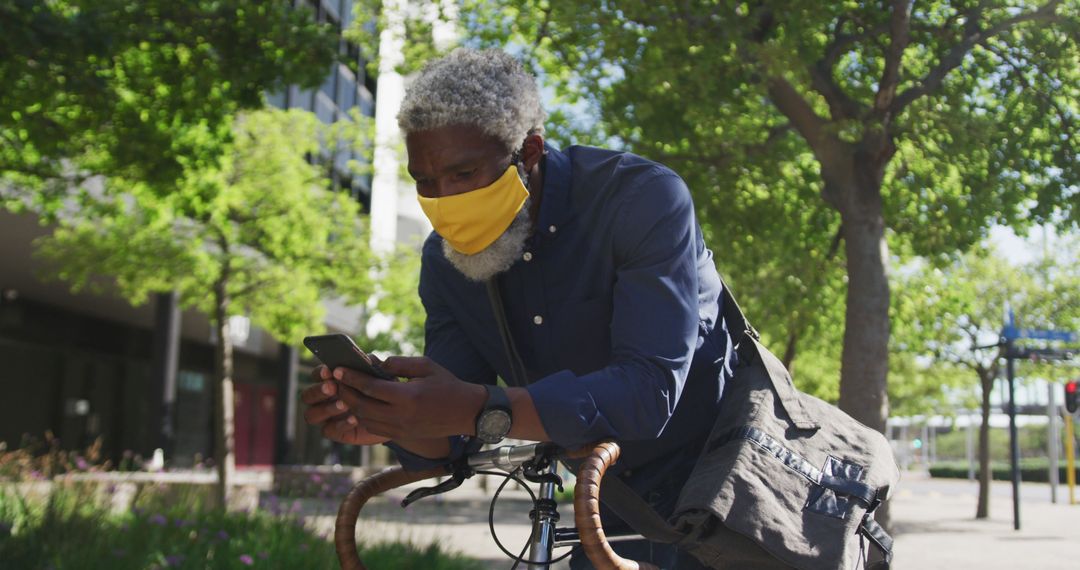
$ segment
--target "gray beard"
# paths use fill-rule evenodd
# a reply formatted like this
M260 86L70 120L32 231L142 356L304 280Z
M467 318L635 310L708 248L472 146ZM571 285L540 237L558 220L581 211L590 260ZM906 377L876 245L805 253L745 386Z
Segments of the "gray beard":
M529 201L528 199L505 232L486 248L472 255L462 253L456 250L445 239L442 244L444 256L458 271L471 281L484 282L492 277L509 269L523 254L526 241L532 232L532 223L529 217Z

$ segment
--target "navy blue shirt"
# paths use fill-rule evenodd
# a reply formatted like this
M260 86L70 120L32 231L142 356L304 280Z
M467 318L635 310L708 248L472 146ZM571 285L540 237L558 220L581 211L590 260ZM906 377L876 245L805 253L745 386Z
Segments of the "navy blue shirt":
M705 247L690 194L683 180L667 167L632 154L578 146L561 152L549 146L543 162L543 193L537 224L521 259L497 277L512 337L527 371L529 391L544 428L555 443L570 448L608 437L623 443L623 467L639 465L673 450L710 429L731 363L730 341L720 320L721 284L710 250ZM511 370L484 284L467 280L443 255L442 238L433 232L424 245L419 293L427 313L425 354L463 380L493 385L498 375L510 382ZM434 464L394 446L406 468L424 468ZM460 454L465 444L461 438L452 441L452 456Z

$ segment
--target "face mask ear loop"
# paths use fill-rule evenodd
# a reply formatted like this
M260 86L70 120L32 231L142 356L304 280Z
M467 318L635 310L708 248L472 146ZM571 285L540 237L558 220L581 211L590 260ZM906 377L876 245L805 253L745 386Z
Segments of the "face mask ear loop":
M511 156L511 165L518 165L519 177L523 178L523 182L527 190L529 190L529 185L531 177L531 173L525 171L525 167L523 159L523 154L521 148L513 152Z

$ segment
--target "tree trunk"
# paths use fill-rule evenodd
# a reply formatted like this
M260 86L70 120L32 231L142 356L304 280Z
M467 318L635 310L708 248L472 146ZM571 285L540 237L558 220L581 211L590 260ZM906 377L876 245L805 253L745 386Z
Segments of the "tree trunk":
M982 391L981 407L982 417L979 434L979 488L977 506L976 519L989 519L989 501L991 481L990 448L989 436L990 432L990 420L991 406L990 399L994 376L990 371L986 373L980 373L980 379Z
M885 238L885 224L882 211L880 166L856 153L854 162L854 176L846 186L840 206L848 280L838 406L844 411L867 426L882 433L886 432L888 413L887 378L890 329L889 317L890 295L887 266L888 250ZM876 520L888 530L891 522L889 504L885 503L875 513Z
M839 403L840 408L867 426L884 433L888 414L887 388L888 350L890 332L889 315L889 286L887 272L887 246L885 242L884 225L879 202L875 212L842 213L845 235L845 245L848 282Z
M233 353L228 316L229 300L226 290L227 275L222 277L214 287L215 303L214 321L217 329L218 341L215 347L216 404L215 409L215 440L214 453L218 476L218 484L215 498L220 508L227 508L235 472L234 420Z

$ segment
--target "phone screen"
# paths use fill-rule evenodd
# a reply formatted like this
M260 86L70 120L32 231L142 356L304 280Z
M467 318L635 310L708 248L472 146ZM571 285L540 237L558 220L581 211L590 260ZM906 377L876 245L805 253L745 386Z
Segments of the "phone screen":
M367 354L362 351L348 336L341 334L309 336L303 340L304 345L324 364L331 368L344 367L359 371L378 378L397 381L395 377L378 367Z

